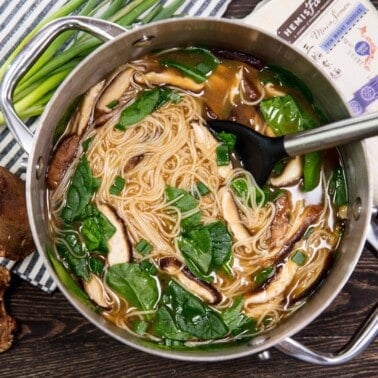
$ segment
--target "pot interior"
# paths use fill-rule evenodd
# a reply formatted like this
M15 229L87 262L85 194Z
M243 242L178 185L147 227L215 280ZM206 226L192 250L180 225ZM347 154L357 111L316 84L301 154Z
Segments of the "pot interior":
M273 37L257 30L236 22L224 20L184 18L180 20L168 21L149 25L127 33L104 45L89 57L70 75L57 92L41 119L41 123L36 135L35 146L29 160L27 183L28 211L37 248L44 255L47 267L58 283L59 287L74 306L93 323L105 332L122 342L144 351L166 357L187 360L224 360L262 351L278 343L286 337L293 335L314 319L328 306L345 284L358 260L364 241L367 225L369 221L369 208L371 201L371 189L365 154L361 143L350 144L340 149L347 176L347 183L351 205L348 224L332 270L317 292L309 298L308 303L270 332L254 339L248 343L222 347L212 350L175 351L162 349L134 337L111 324L91 310L72 294L70 289L58 279L48 255L51 243L48 233L48 220L46 204L46 191L44 178L52 147L54 131L65 109L67 109L74 99L115 69L128 61L153 50L181 46L195 46L218 47L237 50L254 55L271 64L276 64L293 72L307 84L330 120L337 120L349 116L342 97L321 73L304 57Z

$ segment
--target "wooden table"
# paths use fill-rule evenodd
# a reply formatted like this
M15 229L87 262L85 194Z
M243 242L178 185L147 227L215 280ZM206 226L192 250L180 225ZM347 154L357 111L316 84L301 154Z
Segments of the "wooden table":
M378 343L374 342L364 353L345 365L334 367L320 367L297 361L272 348L270 361L259 361L255 355L235 360L213 363L195 363L175 361L152 356L123 345L100 331L80 315L58 290L50 296L14 276L6 300L10 312L17 320L19 327L13 347L6 352L0 355L0 377L41 376L112 376L147 377L168 376L187 377L202 376L206 377L281 376L294 377L323 376L327 377L342 376L364 376L369 377L378 376ZM329 308L315 321L295 336L296 340L324 352L336 351L346 343L377 301L378 296L377 273L377 258L365 247L357 267L348 283ZM226 14L227 17L243 17L251 11L258 1L254 0L233 0ZM378 1L373 2L378 6Z

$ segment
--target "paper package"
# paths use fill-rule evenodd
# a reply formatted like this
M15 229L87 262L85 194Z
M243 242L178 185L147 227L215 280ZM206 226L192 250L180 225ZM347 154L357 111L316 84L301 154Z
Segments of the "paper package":
M264 0L255 10L252 14L245 18L245 22L264 30L281 38L305 55L333 82L335 87L343 94L351 114L355 116L368 112L378 111L378 13L373 4L366 0ZM378 206L378 137L368 139L365 143L367 148L374 186L374 203Z

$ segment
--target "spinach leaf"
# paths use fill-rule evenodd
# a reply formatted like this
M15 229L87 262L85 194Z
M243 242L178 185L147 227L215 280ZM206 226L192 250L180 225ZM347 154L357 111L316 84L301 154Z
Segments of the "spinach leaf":
M161 87L157 87L151 90L146 90L141 93L134 102L123 110L120 117L119 123L115 127L123 132L127 127L137 123L144 119L148 115L160 107L165 103L170 100L175 103L179 101L180 97L174 92L170 89Z
M168 202L172 202L172 204L178 208L181 212L186 212L198 206L198 201L196 198L186 191L182 189L173 187L172 186L168 186L166 187L165 192Z
M180 249L190 269L194 263L195 267L194 270L197 271L198 270L205 275L209 273L210 265L212 261L212 245L211 238L210 234L208 230L204 228L200 228L191 231L187 234L183 235L179 238L178 243Z
M90 252L96 250L103 252L108 252L107 240L108 240L112 237L116 230L114 226L110 222L102 213L98 213L97 216L87 217L83 222L80 231L84 239L86 246Z
M163 305L157 310L153 326L153 332L156 336L167 339L176 340L187 340L192 336L187 333L180 330L177 326L169 308L165 305Z
M248 317L242 313L243 301L242 296L240 296L236 298L235 297L233 305L222 313L222 317L224 322L228 328L231 333L235 336L239 335L244 332L255 333L256 331L256 321L253 319Z
M261 101L260 105L260 109L265 120L272 128L275 134L279 136L290 134L310 128L307 123L310 122L308 118L304 116L292 96L288 95L280 96Z
M179 285L173 281L169 281L168 290L171 298L171 302L175 323L181 331L188 333L203 340L209 340L223 337L229 332L220 315L204 304L196 297L185 290Z
M320 125L319 120L314 118L306 111L300 107L292 96L288 95L284 96L280 96L261 101L260 105L260 109L266 122L271 126L275 134L279 136L290 134L305 130L314 128ZM319 184L321 164L321 156L319 152L313 152L305 155L304 164L304 187L305 191L311 191Z
M67 270L63 265L58 259L54 252L47 246L47 253L56 273L66 288L73 295L80 300L80 302L87 306L91 310L96 312L100 312L99 307L94 304L87 295L78 284L67 271Z
M229 260L231 256L232 239L228 231L226 226L221 222L217 221L206 226L207 231L209 232L212 246L212 264L215 268L219 268Z
M183 215L183 218L181 222L181 227L185 230L189 230L193 228L199 224L201 217L198 206L198 200L188 192L182 189L173 187L168 185L165 191L166 197L168 202L172 202L172 205L178 208ZM190 216L185 216L185 212L190 212ZM198 207L198 211L194 211L192 210Z
M141 310L150 310L155 307L159 299L159 291L156 279L145 270L141 269L140 265L136 263L122 263L110 266L106 274L106 281L109 286L129 303L129 305L133 306Z
M194 275L206 281L211 281L212 277L208 276L211 270L221 267L231 259L231 250L232 240L225 225L222 222L218 221L207 225L198 226L189 232L181 234L178 241L179 248L184 257L188 267Z
M171 67L176 69L186 76L198 83L203 83L220 62L219 59L208 50L202 48L192 47L181 49L177 49L173 51L162 54L159 60L160 64L167 67Z
M85 280L89 280L90 273L87 258L87 253L83 248L80 240L78 234L72 231L66 231L64 235L64 242L59 242L56 247L59 255L67 264L71 272L76 276Z
M89 259L89 265L90 271L97 275L97 276L102 277L102 276L104 272L105 265L103 261L100 259L93 256L92 255Z
M95 188L95 181L92 175L88 161L85 154L80 160L72 177L67 193L66 201L61 213L61 217L66 223L70 223L78 218L83 210L86 208L91 198Z

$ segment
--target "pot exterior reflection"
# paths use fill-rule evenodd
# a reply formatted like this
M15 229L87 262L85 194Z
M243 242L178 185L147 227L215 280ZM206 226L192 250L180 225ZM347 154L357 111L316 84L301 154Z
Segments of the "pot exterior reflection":
M245 344L232 346L212 351L172 351L164 350L136 338L106 321L100 316L94 313L72 295L56 275L47 254L51 244L48 232L48 211L46 203L45 173L53 145L53 136L55 128L65 111L74 99L115 69L126 62L152 50L180 46L196 46L219 47L241 51L257 56L270 63L279 65L293 72L309 86L330 120L337 120L349 116L342 97L321 73L301 55L274 37L240 23L226 20L184 18L152 24L121 35L112 41L106 43L91 55L70 75L57 92L42 117L40 126L35 137L35 144L29 159L27 179L27 192L28 210L34 238L39 251L45 255L46 264L57 281L60 288L73 305L88 319L105 332L122 342L144 351L166 357L186 360L209 361L229 359L263 351L302 329L325 309L341 290L352 272L362 250L370 216L370 208L372 193L366 158L362 143L354 143L340 149L346 171L350 202L355 203L349 216L349 221L334 266L326 280L314 296L310 298L307 304L279 325L276 329Z

